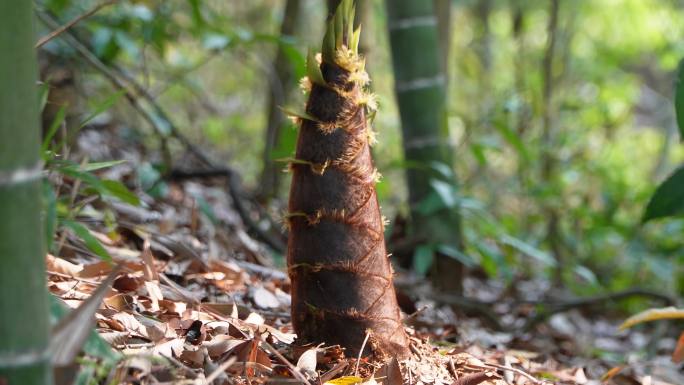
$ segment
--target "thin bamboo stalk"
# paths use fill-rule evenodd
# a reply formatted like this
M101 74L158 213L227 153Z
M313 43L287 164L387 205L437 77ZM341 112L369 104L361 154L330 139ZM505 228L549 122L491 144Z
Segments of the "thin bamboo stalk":
M438 22L435 15L432 1L386 0L391 47L395 80L395 90L400 111L405 159L411 166L406 170L411 211L410 234L420 242L428 244L448 244L462 251L461 221L458 209L445 207L427 215L419 209L421 203L433 193L433 182L437 180L456 185L455 175L444 175L433 167L437 163L452 169L454 148L449 144L446 103L446 74L442 69L438 35ZM462 264L451 257L436 252L433 266L433 282L438 288L452 292L461 292Z

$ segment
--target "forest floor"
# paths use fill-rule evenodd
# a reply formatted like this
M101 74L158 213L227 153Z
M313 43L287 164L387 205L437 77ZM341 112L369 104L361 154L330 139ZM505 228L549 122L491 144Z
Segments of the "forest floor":
M544 280L520 281L508 286L481 278L469 278L465 283L465 298L435 294L426 281L398 271L396 282L411 339L412 357L404 361L346 358L337 346L297 346L290 322L289 279L275 261L271 252L245 223L244 208L238 209L224 177L182 178L177 175L159 185L168 191L164 200L140 193L141 207L114 201L84 200L80 218L120 268L94 255L82 236L68 231L57 232L58 255L47 255L48 290L72 309L90 301L97 304L85 317L70 317L71 323L61 327L77 340L84 321L94 312L99 336L114 349L110 350L88 339L78 366L62 368L56 382L65 384L76 375L79 383L157 384L172 383L201 384L325 384L381 383L386 384L615 384L684 384L684 371L670 357L677 343L663 327L618 332L623 315L605 314L606 302L598 301L562 306L547 304L551 286ZM91 160L126 159L130 161L98 172L99 177L131 182L145 154L108 131L87 130L79 136L80 155ZM55 183L76 191L75 181L62 176ZM252 225L262 223L254 216Z

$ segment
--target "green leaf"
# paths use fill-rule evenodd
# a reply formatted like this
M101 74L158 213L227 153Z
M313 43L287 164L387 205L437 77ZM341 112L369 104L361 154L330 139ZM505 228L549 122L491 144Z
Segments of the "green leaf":
M38 86L39 88L39 93L38 91L39 100L38 98L39 103L40 111L43 111L47 103L48 98L50 89L50 85L49 82L39 82Z
M451 167L447 164L443 162L436 161L432 161L429 165L430 168L435 171L438 172L441 177L447 180L453 180L454 178L454 173Z
M216 226L219 222L217 218L213 208L203 197L199 196L194 196L195 200L201 212Z
M481 260L481 266L489 277L495 277L500 273L506 275L510 275L510 270L503 257L500 252L486 241L478 238L474 243L474 247L482 257Z
M353 25L354 25L355 5L351 0L347 5L346 18L346 22L347 24L345 34L346 39L345 43L348 48L351 48L353 39L354 32ZM355 49L353 52L357 52Z
M288 122L282 125L280 131L277 143L270 155L272 159L276 159L288 157L293 155L295 148L297 140L297 134L296 127L292 124Z
M45 135L41 148L41 154L45 154L49 148L51 142L53 138L57 131L64 121L66 114L66 107L62 106L57 112L49 128Z
M353 32L350 43L350 48L353 52L358 54L358 50L360 38L361 30L361 25L359 25L357 29Z
M434 259L434 251L432 245L420 245L415 249L413 257L413 268L416 273L423 276L426 275L433 263Z
M320 122L320 120L310 115L304 111L301 111L284 107L281 107L281 109L287 116L296 117L301 119L310 120L316 122Z
M440 253L461 262L464 265L468 267L474 267L478 265L477 261L470 255L462 252L455 247L451 245L446 244L438 245L436 250Z
M305 75L305 58L303 54L297 50L293 43L289 42L284 38L278 40L280 47L290 63L290 67L294 75L293 78L295 79L299 79Z
M322 50L322 56L323 62L334 63L335 55L335 27L334 20L329 20L324 37L321 52Z
M679 128L680 136L680 141L684 141L684 59L682 59L679 64L676 82L675 95L675 109L677 124Z
M61 223L65 226L69 228L80 238L84 241L87 248L98 256L103 260L110 262L112 262L112 258L107 251L97 239L90 232L86 227L79 223L75 221L69 220L62 220Z
M57 169L63 174L82 181L95 189L100 195L107 196L112 196L125 202L136 206L140 204L139 198L129 190L121 182L110 180L103 180L92 174L86 171L87 166L81 166L73 164L68 164ZM103 162L98 164L92 164L95 169L111 166L117 162Z
M97 162L89 163L82 165L77 165L71 166L76 168L82 172L91 172L111 167L122 164L127 162L127 160L117 160L115 161Z
M122 96L126 94L127 90L119 90L102 101L95 106L93 111L83 120L78 124L78 129L82 128L99 115L107 110L115 104Z
M445 182L441 180L435 179L430 180L430 185L435 193L436 193L444 205L445 207L452 208L458 204L459 198L455 188L453 184Z
M306 65L307 75L311 82L325 87L326 83L324 79L319 65L315 57L313 50L309 49L307 55Z
M342 7L342 3L338 8L334 16L334 23L335 45L335 49L339 49L342 45L343 41L344 27L344 13Z
M500 120L494 119L494 126L500 134L509 144L513 146L523 162L529 162L531 157L527 149L520 136L516 132L512 130L510 126L504 122Z
M95 380L95 368L90 365L79 365L80 367L77 375L74 381L74 385L88 385L92 384Z
M556 265L556 261L547 253L517 238L504 234L499 238L500 242L507 245L512 247L522 253L542 263L547 266L551 267Z
M681 166L658 187L648 203L647 207L642 219L642 223L655 219L680 215L684 214L684 166Z
M43 196L45 211L44 218L46 247L48 251L51 251L57 224L57 198L54 190L49 181L45 180L43 182Z
M593 271L585 266L581 265L578 265L574 267L574 273L586 281L585 283L587 283L591 285L598 285L599 283L597 278Z
M140 202L139 198L132 192L122 183L118 181L114 180L110 180L106 179L101 181L103 186L108 194L117 198L124 202L128 203L132 205L139 206Z

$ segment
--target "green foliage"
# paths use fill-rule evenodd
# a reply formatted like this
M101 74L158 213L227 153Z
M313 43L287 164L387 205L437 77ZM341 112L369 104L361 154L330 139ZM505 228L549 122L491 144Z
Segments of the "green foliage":
M61 224L73 230L76 235L84 241L86 246L89 250L93 252L103 260L110 262L112 262L112 258L96 237L93 236L87 228L83 225L77 222L71 220L61 219Z
M684 214L684 166L682 166L666 179L657 189L647 205L642 221L646 222L650 220Z
M684 59L679 64L677 72L677 77L675 87L675 109L677 124L679 128L680 138L681 141L684 141Z
M332 63L335 62L335 52L339 50L343 45L350 49L353 49L352 53L357 53L360 31L354 31L353 26L353 22L355 14L355 6L353 0L342 0L339 5L333 17L328 23L323 40L322 51L322 58L324 62Z
M569 257L565 271L566 285L581 294L639 286L684 290L682 272L676 267L684 263L684 219L680 216L664 218L682 208L674 197L681 190L658 187L655 181L670 173L669 182L682 170L673 172L684 160L684 148L673 146L664 133L672 121L682 121L683 82L678 81L672 110L672 80L684 48L684 11L674 3L657 0L616 0L608 2L561 2L554 79L553 156L556 172L548 181L539 178L542 155L547 150L541 140L543 80L541 64L546 50L548 2L520 2L524 22L518 36L513 33L511 8L504 2L493 2L488 37L472 2L454 2L454 27L448 70L448 137L455 149L453 164L419 165L403 159L398 111L395 102L384 7L380 0L371 0L373 13L364 25L364 39L373 38L368 55L373 89L383 105L374 122L381 139L373 149L378 168L385 177L377 187L384 213L391 219L396 212L408 212L405 170L422 170L431 176L424 185L430 194L417 206L428 215L449 207L461 207L466 248L460 255L442 244L422 245L414 260L416 271L427 272L436 252L473 264L495 279L549 275L554 264L546 237L544 208L553 207L561 213L559 224L562 248ZM296 36L277 36L281 10L271 2L260 0L238 5L192 0L173 0L158 2L123 0L76 25L74 31L87 38L101 59L122 68L144 83L192 140L228 157L231 165L240 171L248 187L257 188L266 118L263 113L272 69L267 68L277 45L283 49L295 77L309 76L316 83L320 70L302 48L318 43L307 39L328 32L322 56L332 58L342 37L353 51L358 47L358 29L349 34L349 24L302 23ZM61 150L49 144L57 138L71 106L60 112L46 130L45 159L50 174L82 180L81 192L105 201L132 199L119 187L97 180L103 172L78 163L63 163L53 156ZM85 223L86 213L62 191L45 192L52 232L62 229L61 218ZM151 159L136 165L135 185L153 197L164 197L169 188L160 178L166 169ZM84 12L93 2L72 0L47 0L44 5L64 22ZM139 134L143 144L154 150L159 142L120 102L116 104L118 118ZM98 103L114 93L95 72L83 70L90 97ZM273 158L292 157L297 132L285 127L272 154ZM74 58L74 52L56 38L45 48L65 59ZM324 20L326 10L322 1L306 9L306 20ZM286 106L301 106L296 90L285 89ZM455 172L462 178L459 187L449 182ZM650 219L657 211L659 220L642 225L640 219ZM47 103L47 88L42 85L41 103ZM293 108L292 115L304 115Z
M313 50L309 49L308 51L306 63L306 73L310 81L313 83L321 85L325 85L326 83L321 72L319 64L315 58L315 54L314 54Z

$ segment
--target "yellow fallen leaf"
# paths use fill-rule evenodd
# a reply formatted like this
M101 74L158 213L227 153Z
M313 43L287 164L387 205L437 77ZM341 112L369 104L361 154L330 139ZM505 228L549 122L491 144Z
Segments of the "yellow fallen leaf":
M673 307L669 307L665 308L661 308L649 309L634 315L630 317L619 326L619 330L623 330L640 323L666 319L684 319L684 309L680 309Z
M358 384L363 382L363 379L359 377L355 376L345 376L330 380L324 383L324 385L353 385Z
M600 380L604 382L609 380L619 373L624 367L622 366L616 366L604 373Z

